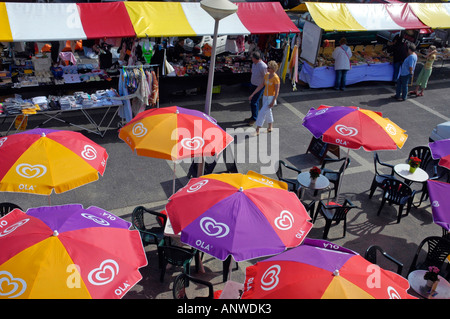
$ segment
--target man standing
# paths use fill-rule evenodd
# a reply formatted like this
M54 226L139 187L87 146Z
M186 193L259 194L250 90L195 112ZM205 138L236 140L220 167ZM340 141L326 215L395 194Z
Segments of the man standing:
M408 89L408 85L414 73L415 68L417 61L417 56L415 52L416 46L412 43L408 43L408 55L402 64L396 86L396 94L391 97L395 99L401 101L405 101L407 97Z
M340 46L333 51L332 56L335 60L334 68L336 73L334 89L344 91L346 84L346 76L349 69L350 71L350 59L352 55L351 49L347 46L347 42L346 38L341 38L340 42Z
M262 61L261 56L259 52L253 52L251 56L252 61L251 80L251 84L250 91L252 92L264 82L264 77L267 72L267 65ZM252 114L250 118L244 120L251 126L255 123L258 116L259 108L260 101L264 90L264 86L261 90L254 94L250 102L251 110Z

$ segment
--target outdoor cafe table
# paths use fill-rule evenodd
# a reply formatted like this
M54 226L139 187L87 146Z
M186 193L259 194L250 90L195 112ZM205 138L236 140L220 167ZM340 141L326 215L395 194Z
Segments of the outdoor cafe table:
M321 174L320 174L315 183L311 183L310 173L308 172L303 172L298 175L297 180L302 187L300 190L300 196L298 197L302 198L303 196L303 188L307 188L313 190L320 190L327 189L328 187L329 192L328 196L328 200L329 202L331 189L329 187L330 182L329 182L328 178Z
M426 285L427 281L423 278L427 270L415 270L408 275L408 279L411 288L421 296L425 298L432 299L450 299L450 283L441 276L438 276L439 282L435 291L431 296L429 292L431 288Z
M424 170L420 168L417 168L415 172L411 173L409 170L410 165L409 164L401 163L403 164L398 164L394 166L394 170L396 174L403 178L407 181L416 182L422 183L427 181L429 177L428 173Z

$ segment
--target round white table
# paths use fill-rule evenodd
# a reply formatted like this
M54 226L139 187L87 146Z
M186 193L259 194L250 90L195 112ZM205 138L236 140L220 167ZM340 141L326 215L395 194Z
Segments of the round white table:
M396 174L405 179L409 181L422 183L427 181L429 177L428 173L422 169L418 167L414 173L409 172L410 165L408 164L398 164L394 166L394 170Z
M310 173L308 172L303 172L298 175L297 180L302 187L300 190L300 198L302 198L303 194L303 188L306 188L314 190L322 190L328 188L330 184L329 180L324 175L320 174L315 183L311 183Z
M434 293L430 295L430 290L431 288L426 285L426 281L423 277L426 272L425 270L415 270L408 275L408 281L412 289L420 295L425 298L432 299L450 299L450 283L441 276L438 276L439 282L436 289Z

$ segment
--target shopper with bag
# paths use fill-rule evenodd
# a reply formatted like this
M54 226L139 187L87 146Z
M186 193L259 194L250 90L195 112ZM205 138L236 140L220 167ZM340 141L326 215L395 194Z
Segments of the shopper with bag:
M350 70L350 59L352 55L351 49L347 46L347 42L346 38L341 38L340 42L340 46L333 51L332 56L335 61L334 67L336 72L335 84L334 89L336 90L340 90L344 91L346 84L346 78L348 70Z

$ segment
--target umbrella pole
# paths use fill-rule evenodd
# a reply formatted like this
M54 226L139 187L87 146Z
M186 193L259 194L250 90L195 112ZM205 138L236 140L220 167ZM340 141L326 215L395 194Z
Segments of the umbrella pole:
M172 194L176 193L175 192L175 187L176 171L176 161L174 161L173 177L173 181Z
M51 195L48 195L48 205L51 206Z
M335 197L336 201L340 193L341 185L345 175L345 173L347 166L346 164L349 158L349 148L347 148L347 151L345 163L341 178L340 179L337 192L336 193L336 199Z

